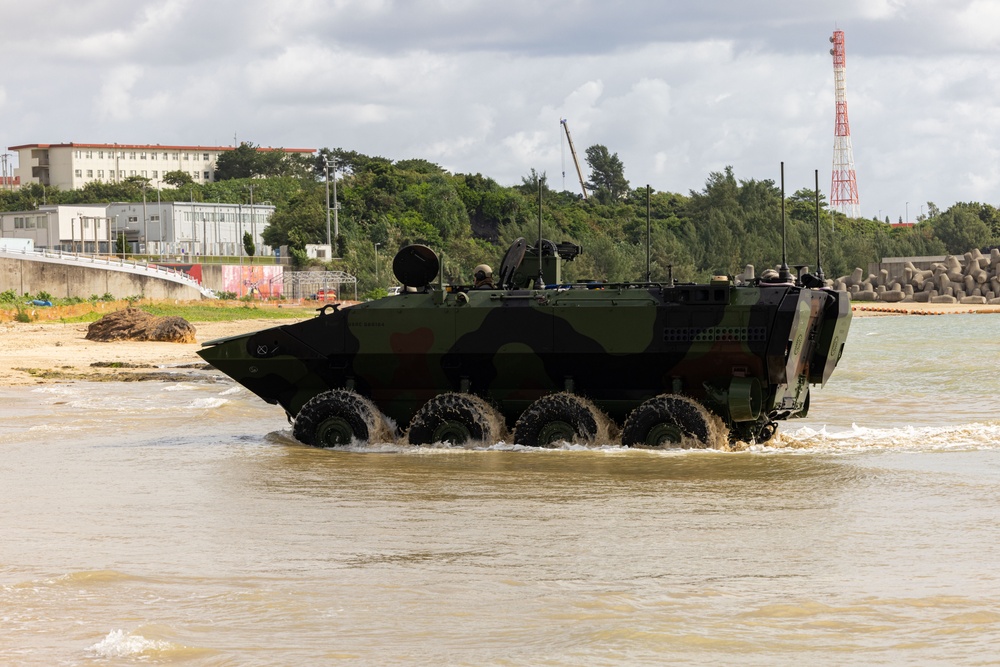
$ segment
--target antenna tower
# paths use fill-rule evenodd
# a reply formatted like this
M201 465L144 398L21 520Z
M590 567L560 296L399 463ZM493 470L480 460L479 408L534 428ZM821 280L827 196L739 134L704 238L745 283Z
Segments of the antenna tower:
M835 136L832 175L831 198L830 202L832 207L851 218L860 217L858 191L848 117L848 109L846 95L846 61L844 31L836 30L830 38L833 47L830 51L833 57L836 107L835 126Z

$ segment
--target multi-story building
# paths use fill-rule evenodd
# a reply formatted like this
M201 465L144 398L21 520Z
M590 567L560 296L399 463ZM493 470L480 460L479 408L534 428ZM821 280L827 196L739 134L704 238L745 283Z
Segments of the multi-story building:
M18 166L14 171L15 178L19 178L21 186L36 183L67 190L78 189L91 182L117 183L134 176L148 179L153 188L159 187L166 174L173 171L181 171L189 174L195 183L206 183L215 181L216 162L220 154L233 150L233 146L179 146L124 144L96 144L67 143L63 144L27 144L7 148L18 153ZM263 151L274 151L311 156L317 150L308 148L258 148Z
M262 234L276 208L269 204L229 204L181 201L177 202L148 202L78 205L44 205L33 211L0 212L0 238L31 239L36 249L89 253L110 253L114 251L117 237L124 235L130 252L146 255L165 255L186 261L202 256L238 256L244 253L243 238L246 233L252 238L257 255L271 254L272 249L263 244Z

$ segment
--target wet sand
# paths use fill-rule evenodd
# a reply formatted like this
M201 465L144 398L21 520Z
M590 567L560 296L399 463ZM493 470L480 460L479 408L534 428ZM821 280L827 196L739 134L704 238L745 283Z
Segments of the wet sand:
M30 385L44 382L74 380L119 380L166 379L179 373L195 373L204 363L196 353L203 342L223 337L251 332L296 321L292 319L271 319L262 318L219 322L192 322L196 329L196 344L138 341L98 342L85 339L89 323L31 322L0 321L0 386ZM975 305L908 303L889 304L873 303L855 303L853 309L855 317L874 317L896 315L939 315L977 313L989 314L1000 313L999 305Z
M191 322L196 329L196 344L141 341L98 342L85 339L89 323L32 323L0 322L0 386L30 385L44 382L74 380L117 380L122 381L164 378L179 372L194 372L205 363L196 353L204 341L246 333L297 321L292 319L247 319L222 322Z

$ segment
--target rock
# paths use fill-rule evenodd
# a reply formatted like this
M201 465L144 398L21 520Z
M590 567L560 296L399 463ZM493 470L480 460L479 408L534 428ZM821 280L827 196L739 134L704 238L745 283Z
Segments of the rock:
M852 294L851 299L853 301L857 301L872 302L877 300L877 296L875 292L869 291L859 291Z
M902 301L907 296L902 290L890 290L882 292L879 296L879 299L884 302L893 303Z
M929 302L932 303L950 304L954 304L959 301L953 296L947 295L941 295L939 296L935 296L930 298Z
M960 304L978 304L982 305L987 303L987 299L982 296L966 296L960 299Z
M136 308L129 307L109 314L89 325L85 339L97 341L119 341L123 340L192 343L196 342L194 326L181 317L157 317Z

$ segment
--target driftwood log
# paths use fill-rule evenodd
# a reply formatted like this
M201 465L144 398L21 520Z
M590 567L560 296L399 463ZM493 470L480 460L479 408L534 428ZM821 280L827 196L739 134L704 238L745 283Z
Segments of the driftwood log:
M158 317L136 308L129 307L109 314L89 325L85 338L94 341L151 341L189 343L196 343L194 326L181 317Z

